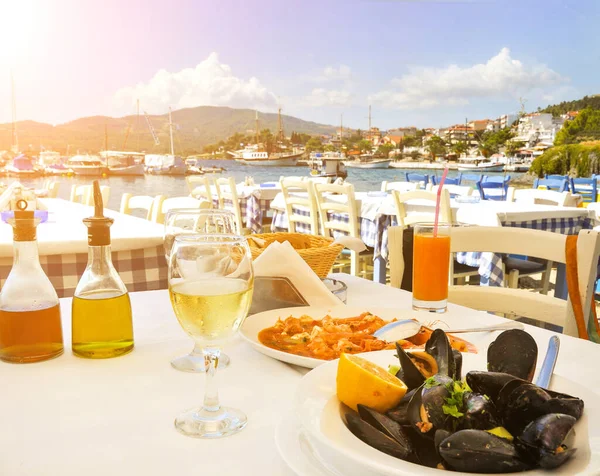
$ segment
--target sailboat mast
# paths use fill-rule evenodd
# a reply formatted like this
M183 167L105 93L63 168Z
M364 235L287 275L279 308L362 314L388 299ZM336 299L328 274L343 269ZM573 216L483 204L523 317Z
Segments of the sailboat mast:
M17 153L19 149L18 142L18 138L16 124L16 95L15 90L14 77L11 72L11 84L12 96L11 100L12 110L12 149L14 153Z
M256 109L255 114L255 118L256 136L256 143L258 146L259 142L259 125L258 112Z
M343 114L341 114L340 117L340 148L343 142Z
M140 116L139 99L137 99L137 111L136 122L137 142L137 152L141 151L140 150L140 135L139 120Z
M371 121L371 105L369 105L368 123L369 130L368 128L369 136L371 132L371 126L372 128Z
M108 169L108 139L107 124L105 121L105 133L104 144L105 156L106 166Z
M169 107L169 123L170 137L170 141L171 155L175 156L174 151L173 134L172 115L171 107Z
M278 110L278 139L280 143L283 143L284 139L284 134L282 121L281 114L281 107L279 107Z

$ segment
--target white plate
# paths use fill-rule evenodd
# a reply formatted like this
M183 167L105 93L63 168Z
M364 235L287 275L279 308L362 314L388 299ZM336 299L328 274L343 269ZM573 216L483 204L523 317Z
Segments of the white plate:
M439 470L425 467L397 459L379 451L362 442L349 431L341 417L345 407L341 405L336 396L336 376L338 360L327 363L310 372L302 379L298 388L295 409L302 426L307 432L316 449L326 461L345 474L349 471L356 471L357 467L363 468L365 474L392 476L425 475L440 475ZM583 399L585 404L584 414L575 427L575 439L574 446L578 450L573 458L558 469L551 472L536 470L523 473L529 476L554 474L569 475L600 475L600 403L596 394L576 383L555 375L550 389L576 396ZM386 368L389 364L398 363L393 351L380 351L361 354L361 356ZM464 354L463 372L476 369L485 370L485 352L478 354ZM451 474L468 474L454 472Z
M333 468L327 468L325 464L320 458L294 413L290 411L281 419L275 430L275 441L279 454L288 466L299 476L343 476Z
M415 319L424 316L422 312L412 310L383 308L372 307L368 308L339 305L340 306L322 307L311 306L280 309L268 311L248 316L241 328L241 335L246 340L258 351L270 357L292 364L308 368L314 368L328 361L314 358L300 356L270 348L262 344L258 339L259 332L275 324L278 318L299 317L306 315L318 320L328 315L338 318L354 317L368 311L387 321L395 319Z

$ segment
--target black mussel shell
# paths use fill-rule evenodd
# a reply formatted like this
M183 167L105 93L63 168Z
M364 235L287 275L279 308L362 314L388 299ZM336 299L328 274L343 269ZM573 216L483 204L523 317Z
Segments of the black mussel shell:
M520 380L509 374L496 372L474 371L469 371L466 376L466 381L470 388L475 392L488 396L492 401L496 402L501 389L509 382L516 380L526 384L526 381Z
M388 417L402 425L410 425L410 421L408 417L408 405L412 397L417 390L418 389L413 389L406 393L398 405L394 408L388 411L386 414Z
M546 403L545 413L557 413L566 414L572 416L578 420L581 418L584 408L584 402L579 398L564 394L547 390L545 391L553 398Z
M455 379L456 372L455 367L455 363L451 345L445 332L440 329L436 329L432 333L425 346L425 351L434 357L438 365L438 374L445 375Z
M454 357L455 372L454 379L457 380L461 380L462 378L462 364L463 360L462 353L456 349L452 349L453 359Z
M485 431L468 429L459 431L451 435L440 443L439 448L440 456L452 470L475 473L507 473L528 470L527 465L519 459L519 455L514 445L509 441L491 434Z
M490 398L477 393L465 393L463 397L464 407L463 427L466 429L472 429L489 430L501 426L500 419L498 418L497 411L494 404Z
M350 431L357 437L365 443L372 447L389 455L408 461L415 461L415 455L412 446L409 448L403 446L399 442L380 431L365 421L358 415L354 413L346 413L346 419L347 425Z
M436 446L433 439L423 438L417 435L416 431L414 429L410 428L411 435L413 436L413 441L416 451L417 459L420 465L435 468L442 462L441 458L437 452Z
M521 435L517 439L515 443L525 458L533 464L538 465L545 469L552 469L561 465L574 454L576 450L567 447L564 443L576 422L575 418L569 415L559 414L547 414L529 423Z
M488 371L508 373L514 376L531 382L536 368L538 350L536 342L527 332L517 329L513 329L502 332L488 348L487 356L488 366Z
M519 435L528 424L545 413L545 405L551 398L549 394L543 389L532 384L522 384L506 395L503 388L500 395L499 400L502 404L501 408L504 426L514 435ZM510 387L510 383L504 387Z
M408 417L411 424L418 434L429 438L433 438L436 429L445 429L450 430L452 425L449 416L443 413L443 405L445 405L445 399L449 397L450 393L446 386L454 381L449 377L440 375L433 376L438 384L429 388L421 387L415 392L409 403L408 410Z
M401 369L396 373L396 377L403 381L406 386L410 390L420 387L425 381L425 377L400 345L396 342L396 347Z
M434 439L434 445L438 458L442 459L439 453L439 448L442 442L452 434L450 431L440 429L435 432Z
M358 404L357 407L359 415L361 419L375 428L398 442L402 447L406 448L408 453L414 454L414 449L410 438L407 433L400 424L385 415L380 413L373 409L364 405Z

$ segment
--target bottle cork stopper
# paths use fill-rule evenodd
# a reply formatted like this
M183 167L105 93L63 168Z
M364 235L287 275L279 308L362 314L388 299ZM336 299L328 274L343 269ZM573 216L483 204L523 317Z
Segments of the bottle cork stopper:
M14 211L14 218L7 220L13 227L13 237L14 241L36 241L36 228L39 221L34 218L34 210L26 210L28 205L27 201L21 199L16 202L17 210Z
M93 182L94 213L94 216L84 219L83 222L88 228L88 246L105 246L110 245L111 241L110 236L110 226L113 224L114 220L103 215L103 200L98 180Z

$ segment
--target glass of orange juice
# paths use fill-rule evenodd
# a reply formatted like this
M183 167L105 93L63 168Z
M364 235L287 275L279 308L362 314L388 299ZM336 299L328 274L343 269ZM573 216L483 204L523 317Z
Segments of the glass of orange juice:
M425 310L435 312L445 312L447 307L450 257L450 226L446 224L438 224L436 234L434 234L434 224L416 224L414 230L413 257L413 310Z

